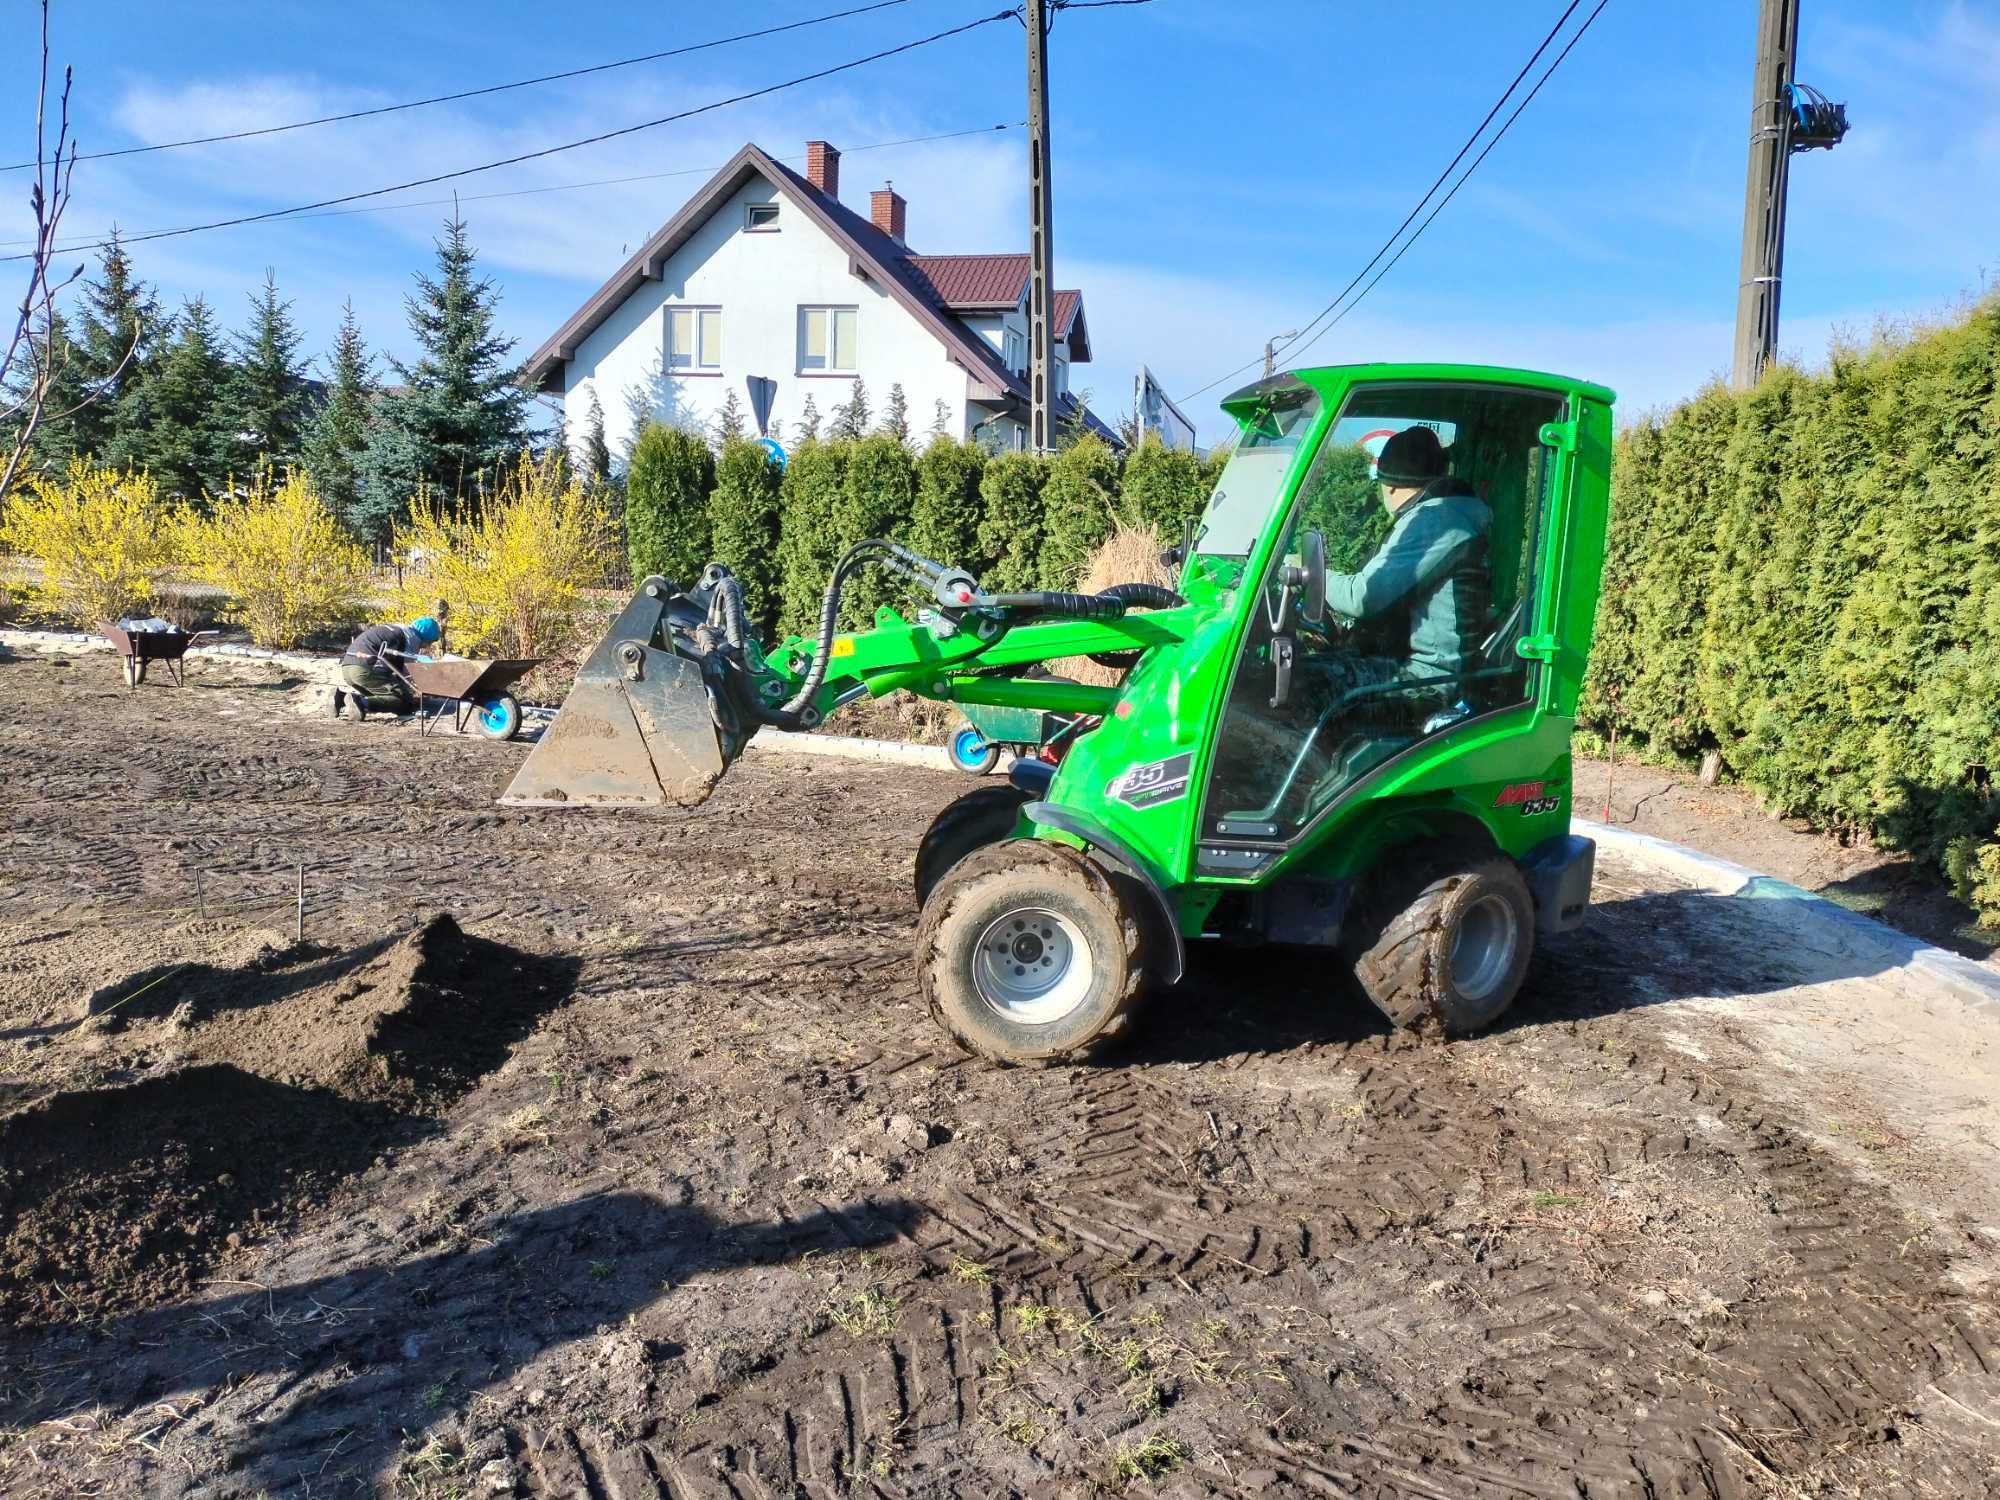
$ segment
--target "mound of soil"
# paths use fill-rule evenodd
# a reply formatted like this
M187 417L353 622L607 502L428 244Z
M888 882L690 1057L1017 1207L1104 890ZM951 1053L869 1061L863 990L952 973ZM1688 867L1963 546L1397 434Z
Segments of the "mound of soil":
M82 1028L103 1085L62 1089L0 1119L0 1314L17 1323L44 1323L158 1303L187 1294L219 1257L305 1213L388 1144L431 1129L436 1113L497 1066L543 1010L568 992L562 970L465 933L442 915L411 932L343 953L313 948L263 950L235 967L162 966L96 991Z

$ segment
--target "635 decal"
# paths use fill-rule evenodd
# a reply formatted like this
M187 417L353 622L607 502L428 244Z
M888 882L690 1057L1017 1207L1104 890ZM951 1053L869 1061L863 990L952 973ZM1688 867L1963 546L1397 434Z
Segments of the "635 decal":
M1510 784L1501 790L1495 801L1495 807L1510 807L1516 809L1521 816L1530 817L1556 812L1561 808L1563 800L1559 792L1551 791L1546 780Z

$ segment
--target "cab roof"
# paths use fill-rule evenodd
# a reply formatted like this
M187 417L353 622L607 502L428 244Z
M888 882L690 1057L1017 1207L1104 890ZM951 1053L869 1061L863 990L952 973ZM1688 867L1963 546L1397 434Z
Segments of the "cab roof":
M1609 406L1615 402L1615 393L1606 386L1552 373L1490 365L1376 362L1372 363L1311 367L1272 376L1239 389L1224 398L1220 405L1233 412L1238 408L1310 389L1325 395L1352 383L1386 381L1424 381L1513 385L1577 395Z

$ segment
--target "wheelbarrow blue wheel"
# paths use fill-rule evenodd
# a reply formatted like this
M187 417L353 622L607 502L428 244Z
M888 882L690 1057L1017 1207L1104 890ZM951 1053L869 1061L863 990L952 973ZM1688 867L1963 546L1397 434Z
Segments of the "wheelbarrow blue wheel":
M955 733L949 744L949 753L955 767L971 775L984 776L993 770L1000 758L1000 748L986 741L976 728L966 726Z
M521 711L519 703L511 694L502 693L479 699L473 717L479 733L491 739L503 741L510 739L518 732L521 722Z

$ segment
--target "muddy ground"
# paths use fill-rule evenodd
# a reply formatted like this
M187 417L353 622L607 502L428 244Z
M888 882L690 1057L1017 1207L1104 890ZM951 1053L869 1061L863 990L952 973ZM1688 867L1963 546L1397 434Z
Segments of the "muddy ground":
M761 1496L815 1495L2000 1496L2000 1185L1994 1024L1873 958L1789 930L1780 906L1669 888L1606 860L1589 930L1543 949L1515 1014L1489 1037L1438 1047L1390 1036L1307 955L1209 956L1123 1050L1090 1067L998 1072L943 1046L908 977L909 861L922 827L966 783L951 775L753 754L695 814L514 812L489 803L520 750L289 713L299 683L266 666L201 666L188 687L124 691L105 657L0 664L0 1491L8 1494ZM303 945L289 903L301 859L309 886Z

